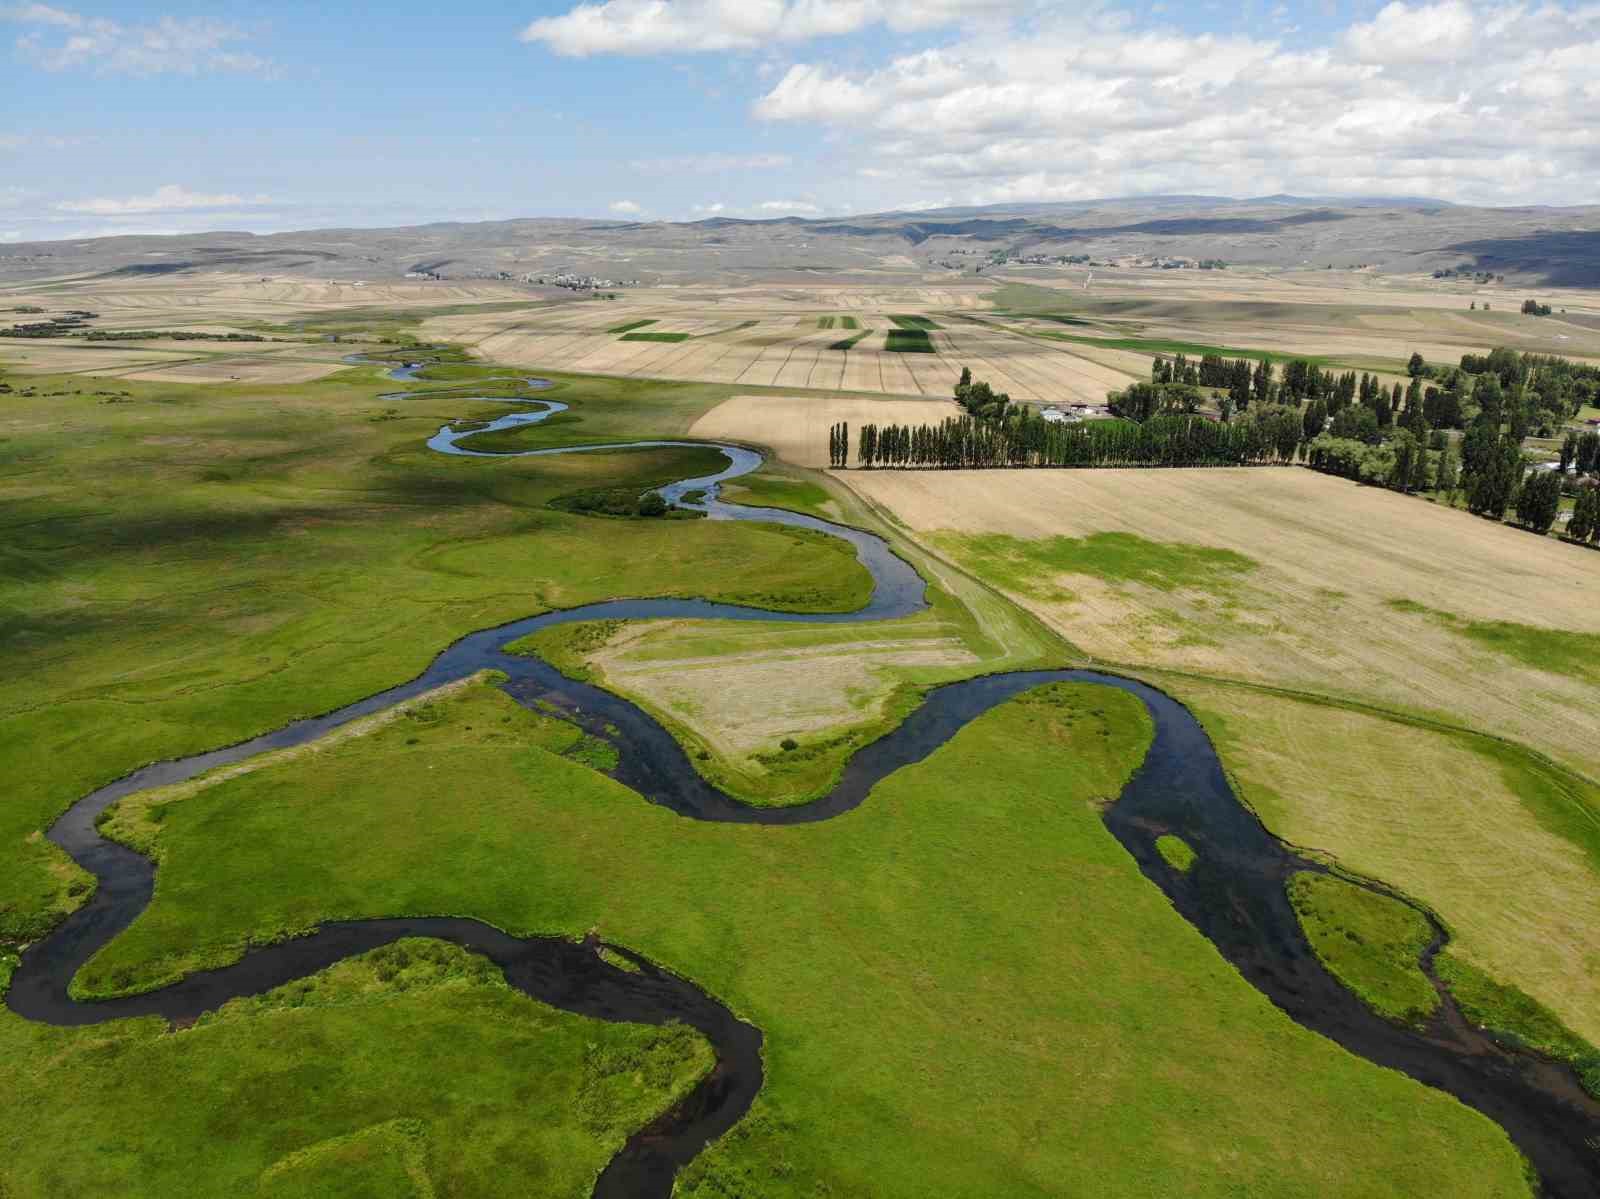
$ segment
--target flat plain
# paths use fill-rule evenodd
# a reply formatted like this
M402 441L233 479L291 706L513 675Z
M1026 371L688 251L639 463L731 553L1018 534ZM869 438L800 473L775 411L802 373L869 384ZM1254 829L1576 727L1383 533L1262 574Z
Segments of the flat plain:
M656 713L706 776L750 803L792 805L827 790L852 752L902 720L931 685L994 671L1095 660L1154 680L1195 708L1241 795L1276 833L1424 904L1452 933L1443 969L1500 1003L1514 986L1563 1037L1600 1039L1600 884L1594 554L1306 470L823 472L829 426L942 420L961 367L1028 401L1100 400L1177 344L1306 353L1391 374L1414 348L1441 362L1497 344L1600 355L1591 293L1568 293L1571 319L1465 309L1468 292L1355 272L1097 272L1009 270L999 279L698 284L587 301L502 282L355 284L210 275L60 281L7 288L5 301L94 310L102 328L259 333L273 342L0 340L0 498L0 630L18 685L0 708L0 768L22 781L0 809L0 941L18 946L82 901L88 882L39 833L75 797L143 762L234 741L403 681L460 634L541 610L620 596L692 595L810 612L859 605L865 574L841 547L756 524L579 516L554 502L591 489L639 490L722 464L709 448L495 461L441 459L422 444L441 423L503 415L511 368L550 377L568 413L493 438L497 450L683 435L766 446L778 457L727 493L876 530L930 582L930 610L883 624L789 626L688 621L562 627L529 648ZM330 918L457 912L521 933L602 934L688 976L764 1029L769 1077L753 1113L684 1172L677 1193L707 1199L753 1194L1528 1195L1524 1165L1499 1128L1461 1105L1298 1028L1237 975L1140 874L1098 815L1141 759L1149 728L1129 697L1097 687L1056 688L998 708L836 821L786 830L683 821L618 784L578 731L473 682L299 752L119 807L107 828L160 861L156 903L77 979L90 995L148 988ZM0 1014L5 1076L30 1116L0 1148L0 1191L326 1193L585 1193L608 1153L708 1068L697 1037L580 1022L522 1000L472 957L425 943L355 962L179 1031L139 1022L57 1033ZM408 353L410 334L467 348L424 373L415 400L349 352ZM68 1177L40 1150L65 1139L94 1148ZM910 322L934 352L891 353L886 335ZM472 1096L433 1084L451 1073L475 1079ZM315 1098L285 1115L287 1089Z

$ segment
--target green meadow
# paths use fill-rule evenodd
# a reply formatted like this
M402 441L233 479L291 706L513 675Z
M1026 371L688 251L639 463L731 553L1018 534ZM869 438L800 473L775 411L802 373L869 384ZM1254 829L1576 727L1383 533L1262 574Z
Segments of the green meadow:
M1495 1126L1443 1095L1363 1062L1293 1024L1248 984L1169 906L1105 829L1098 812L1142 759L1151 732L1141 706L1126 694L1086 684L1041 688L975 721L928 759L883 781L856 812L822 824L784 829L685 821L562 754L550 722L481 684L427 705L427 712L159 803L146 799L122 819L162 862L155 904L84 972L89 992L146 987L331 917L432 912L471 914L515 933L598 931L697 981L765 1031L767 1082L750 1116L687 1169L682 1195L1171 1194L1527 1195L1521 1160ZM433 1120L397 1095L370 1118ZM526 1180L508 1172L474 1194L527 1194ZM307 1132L307 1141L345 1133L354 1120Z
M398 942L262 996L237 1001L181 1031L151 1017L83 1029L56 1029L0 1014L0 1077L6 1084L6 1119L0 1122L0 1186L7 1197L216 1195L409 1197L505 1194L586 1195L600 1170L634 1131L666 1108L713 1065L709 1045L688 1030L601 1023L551 1009L511 989L488 961L433 940Z
M552 501L591 489L647 486L723 459L710 451L674 449L497 461L438 456L422 444L445 421L501 416L504 404L475 402L456 389L409 401L381 398L397 386L365 366L302 386L208 388L119 381L117 403L92 393L99 381L38 380L36 396L7 395L0 444L0 629L9 679L0 708L0 771L11 783L0 811L0 941L35 937L84 894L88 881L38 835L72 800L144 763L223 745L344 704L416 675L438 651L465 632L547 609L620 596L690 595L806 610L852 608L866 592L866 574L835 542L770 526L704 521L616 520L561 511ZM728 389L565 377L548 395L574 404L572 419L543 433L543 445L680 433ZM470 389L506 395L508 384Z

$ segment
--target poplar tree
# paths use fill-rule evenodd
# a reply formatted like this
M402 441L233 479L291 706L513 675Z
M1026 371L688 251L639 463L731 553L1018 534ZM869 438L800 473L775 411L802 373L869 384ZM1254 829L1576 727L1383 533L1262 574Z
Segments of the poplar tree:
M1530 530L1542 534L1547 534L1554 523L1559 509L1561 482L1560 476L1551 471L1537 471L1525 481L1517 495L1516 508L1518 520Z

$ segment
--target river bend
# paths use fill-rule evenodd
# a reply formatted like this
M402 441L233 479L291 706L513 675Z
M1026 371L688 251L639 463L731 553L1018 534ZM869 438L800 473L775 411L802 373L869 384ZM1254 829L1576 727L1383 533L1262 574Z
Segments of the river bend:
M469 634L443 650L419 677L322 716L298 721L237 745L145 767L78 800L47 834L99 881L91 900L24 952L5 1001L21 1017L62 1025L85 1025L142 1014L187 1021L236 997L258 994L403 937L435 937L485 955L523 992L551 1006L597 1019L657 1024L680 1020L705 1035L715 1050L716 1066L683 1101L632 1136L598 1178L593 1194L604 1199L670 1195L677 1171L744 1117L763 1084L762 1033L693 983L619 946L607 946L636 967L626 970L603 959L599 942L550 937L517 938L469 918L399 918L325 923L309 936L255 949L229 967L196 973L162 989L107 1001L77 1002L69 993L70 980L92 955L131 924L154 895L153 862L99 835L95 817L129 793L180 781L269 750L305 744L345 724L486 668L505 672L504 689L522 705L550 704L619 751L614 776L648 800L695 820L784 825L827 820L860 805L886 775L929 756L972 720L1030 688L1056 681L1093 682L1129 692L1145 704L1156 730L1147 758L1105 815L1106 825L1149 879L1243 976L1297 1022L1367 1059L1447 1092L1498 1122L1536 1168L1543 1194L1554 1199L1592 1199L1600 1190L1600 1105L1583 1091L1570 1068L1499 1043L1471 1025L1442 988L1443 1008L1423 1030L1402 1027L1380 1018L1326 972L1312 953L1285 893L1293 872L1324 869L1281 843L1237 800L1204 729L1179 702L1142 682L1089 670L1038 670L986 676L935 688L898 728L856 752L827 796L799 807L747 806L704 781L673 737L641 708L609 692L565 678L542 659L504 653L502 645L542 628L578 620L679 618L842 623L901 618L926 606L923 581L880 537L803 514L723 502L718 485L758 469L762 456L741 446L719 445L730 464L720 472L661 488L667 499L719 519L764 521L806 528L848 540L875 583L870 602L857 612L816 615L778 612L699 600L615 600L535 616ZM472 434L538 423L566 405L517 397L518 411L483 425L445 425L427 443L438 452L471 457L503 457L470 448ZM1154 845L1164 832L1181 836L1199 855L1188 874L1169 867ZM523 451L530 456L707 443L662 440ZM399 380L415 378L417 363L390 371ZM1422 962L1429 974L1443 931Z

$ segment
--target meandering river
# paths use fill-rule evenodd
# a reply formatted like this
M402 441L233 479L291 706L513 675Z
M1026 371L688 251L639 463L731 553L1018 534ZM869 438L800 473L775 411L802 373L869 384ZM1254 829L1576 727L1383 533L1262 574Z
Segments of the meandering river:
M811 529L849 541L875 582L871 601L857 612L818 615L776 612L698 600L615 600L541 615L473 633L448 646L418 678L319 717L302 720L234 746L146 767L79 799L47 834L99 881L92 899L24 953L5 1001L21 1017L62 1025L85 1025L142 1014L187 1021L236 997L257 994L405 936L437 937L489 957L518 989L554 1007L598 1019L656 1024L680 1020L708 1037L717 1065L682 1102L630 1138L599 1178L593 1194L608 1199L669 1195L678 1170L742 1118L763 1086L762 1033L690 982L619 946L607 946L635 966L629 971L603 959L598 942L549 937L518 938L465 918L400 918L326 923L309 936L254 950L231 967L198 973L157 991L102 1002L78 1003L67 990L74 973L143 911L154 893L153 862L98 835L95 818L118 799L147 788L178 782L266 751L310 742L336 728L488 667L506 673L505 690L519 702L552 704L619 751L614 776L648 800L695 820L787 825L830 819L865 802L877 781L930 755L973 719L1030 688L1056 681L1091 682L1124 690L1145 703L1156 731L1145 761L1105 814L1105 824L1149 879L1240 973L1294 1020L1359 1055L1454 1095L1501 1124L1538 1172L1543 1193L1556 1199L1594 1199L1600 1188L1600 1105L1583 1091L1570 1068L1496 1042L1468 1022L1441 986L1442 1008L1423 1030L1398 1026L1376 1015L1323 969L1308 945L1286 896L1285 881L1295 871L1323 869L1281 843L1237 800L1203 728L1181 703L1142 682L1089 670L1041 670L993 675L938 687L896 730L856 752L827 796L800 807L756 808L727 796L702 779L672 736L642 709L607 691L570 680L536 657L506 654L501 646L538 629L578 620L680 618L843 623L901 618L925 607L924 582L880 537L803 514L724 502L717 487L761 466L759 453L725 444L726 470L661 488L667 499L720 519L772 522ZM537 423L567 406L517 397L518 410L486 425L445 425L427 443L438 452L476 457L503 457L470 448L473 434ZM1164 832L1181 836L1199 855L1187 874L1169 867L1154 845ZM537 455L707 443L644 441L526 451ZM414 378L416 364L390 372L397 380ZM1421 963L1429 973L1443 933ZM499 398L453 395L462 402Z

